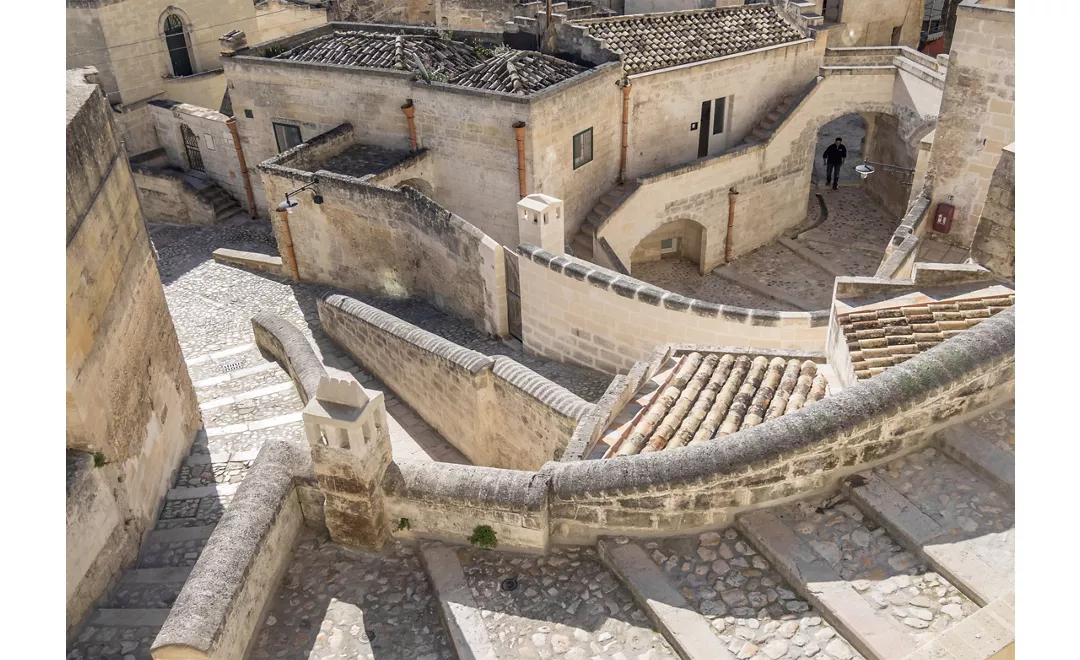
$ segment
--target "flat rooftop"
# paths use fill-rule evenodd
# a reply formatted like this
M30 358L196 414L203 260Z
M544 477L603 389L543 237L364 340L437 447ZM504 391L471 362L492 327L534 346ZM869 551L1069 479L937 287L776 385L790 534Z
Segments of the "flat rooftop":
M573 23L587 28L590 35L603 41L605 45L623 56L625 70L629 74L642 73L802 40L808 38L796 26L789 22L769 3L719 8L577 20Z
M273 56L269 59L360 68L371 68L412 72L431 80L469 88L523 95L531 94L587 71L586 67L535 51L525 51L472 41L464 42L427 34L381 32L365 30L336 29L332 32L320 35Z
M314 170L322 169L339 174L360 178L370 175L379 174L403 162L414 154L406 150L396 150L368 144L355 144L327 159L323 163L312 168Z

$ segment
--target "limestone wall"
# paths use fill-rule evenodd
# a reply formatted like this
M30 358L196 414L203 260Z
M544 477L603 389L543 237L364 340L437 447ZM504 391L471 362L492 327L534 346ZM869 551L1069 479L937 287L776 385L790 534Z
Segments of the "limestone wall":
M229 117L211 108L170 101L153 101L148 104L160 145L165 149L167 161L171 166L183 170L189 169L189 162L180 127L185 124L199 140L199 151L206 175L232 196L243 208L247 209L247 194L232 134L226 123ZM245 157L250 168L252 162ZM251 178L258 178L253 172Z
M323 328L346 352L389 387L475 465L530 471L561 456L579 419L591 406L579 397L506 357L491 358L457 345L353 299L336 294L318 302Z
M1015 153L1013 144L1003 148L1001 157L993 175L980 222L973 241L972 256L979 262L997 274L1010 279L1015 277L1014 265L1015 255Z
M132 156L154 150L160 147L152 115L146 103L138 103L132 106L117 106L120 110L114 110L114 118L119 129L126 151Z
M628 144L628 177L638 177L697 160L701 127L693 130L690 125L700 123L702 102L711 101L714 116L716 99L727 98L724 133L712 134L711 120L708 155L715 156L741 143L763 117L779 104L783 95L799 93L818 71L824 52L824 40L807 39L796 43L726 57L712 62L689 65L631 76L631 111Z
M844 26L829 31L829 47L866 46L881 46L896 45L918 48L924 8L924 0L845 0L840 7L840 19ZM893 30L900 27L897 43L893 43ZM818 0L819 8L822 0Z
M963 247L969 247L975 233L1002 149L1015 140L1014 9L982 6L974 0L965 0L958 6L939 120L930 157L928 177L932 184L933 207L942 202L953 204L957 209L950 235L940 236L941 240Z
M249 43L271 40L326 23L327 13L325 2L299 3L286 0L259 0L255 7L257 35L247 35Z
M132 173L145 219L150 222L162 222L187 225L210 226L214 224L216 217L213 205L198 197L194 189L184 181L184 173L175 170L131 165Z
M504 335L507 329L503 248L476 228L411 188L396 189L325 171L317 171L318 189L324 203L314 204L309 193L301 193L300 203L289 216L290 232L300 279L367 293L397 297L421 296L437 307L472 321L478 328L492 335ZM271 163L260 168L268 200L283 200L286 193L310 182L314 175ZM422 176L430 158L426 152L418 155L413 167L399 169L397 177ZM280 216L274 212L273 221L279 244L284 245Z
M867 127L865 160L915 170L919 146L907 140L907 136L902 134L897 117L888 114L876 113L866 117ZM906 172L893 170L878 166L873 176L868 177L862 185L870 196L874 199L892 216L899 217L905 213L908 200L912 192L912 175Z
M99 88L86 80L87 70L68 72L67 107L67 351L67 448L88 452L101 452L117 479L110 480L111 493L99 488L95 497L113 497L119 515L105 554L93 555L93 542L86 549L89 567L77 566L67 575L69 631L120 570L156 519L159 504L200 423L197 402L169 314L129 166L108 105ZM98 506L89 500L68 500L69 521Z
M527 350L556 361L577 364L608 373L625 373L637 362L646 358L657 345L690 342L766 348L822 349L828 320L825 312L777 312L729 307L684 297L572 257L557 255L523 243L519 253L524 344Z

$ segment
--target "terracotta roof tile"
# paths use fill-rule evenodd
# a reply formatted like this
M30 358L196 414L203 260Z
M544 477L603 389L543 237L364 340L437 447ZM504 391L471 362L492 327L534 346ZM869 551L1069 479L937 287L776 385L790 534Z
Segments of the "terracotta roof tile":
M839 315L837 320L844 334L856 376L860 379L869 378L971 328L990 316L1015 304L1015 294L996 296L907 306L869 311L855 311Z
M782 17L770 4L756 4L741 6L581 20L574 22L588 28L590 35L602 40L611 49L623 55L625 68L628 74L640 73L801 40L805 38L801 31Z
M417 59L430 73L439 72L449 83L473 88L521 94L530 94L572 77L586 70L581 66L537 52L506 49L492 55L478 56L476 49L465 43L427 35L350 31L335 31L295 47L272 58L302 62L411 71L418 71Z

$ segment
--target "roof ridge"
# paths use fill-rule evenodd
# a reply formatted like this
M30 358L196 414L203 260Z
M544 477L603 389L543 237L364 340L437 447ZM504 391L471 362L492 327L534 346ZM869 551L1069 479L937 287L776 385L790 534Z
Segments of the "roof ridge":
M759 7L776 10L771 4L762 2L748 5L731 5L723 7L716 7L663 12L654 12L639 14L620 15L605 17L572 20L571 23L586 25L590 24L622 22L634 20L654 20L682 15L704 14L711 13L721 13L729 11L742 11L753 10Z

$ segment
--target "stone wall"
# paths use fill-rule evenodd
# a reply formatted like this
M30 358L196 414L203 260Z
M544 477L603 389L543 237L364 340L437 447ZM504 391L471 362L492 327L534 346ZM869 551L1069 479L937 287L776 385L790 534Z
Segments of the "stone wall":
M145 219L150 222L162 222L187 225L210 226L214 224L216 217L213 205L198 196L195 190L185 179L184 173L173 169L148 167L132 164L131 169Z
M230 118L220 112L204 107L170 101L153 101L148 103L160 146L165 149L167 161L172 167L183 170L189 169L189 162L180 127L185 125L194 133L199 143L199 153L207 176L237 201L243 208L247 209L247 193L232 133L226 123Z
M901 132L898 118L887 114L877 113L865 117L867 124L865 159L871 162L915 170L919 146L910 142ZM904 215L911 192L913 175L909 173L878 166L874 174L868 177L862 185L870 196L876 201L891 215L898 217Z
M93 513L114 507L118 514L114 527L94 530L109 540L103 546L89 540L81 549L84 562L68 571L67 623L70 632L135 552L144 533L153 527L161 500L200 423L196 399L169 313L128 163L108 104L90 70L67 72L67 219L66 223L67 285L67 448L90 453L101 452L107 463L110 488L96 487L93 498L68 500L69 521L78 520L84 511L91 520L106 520ZM94 504L94 498L112 497L116 504Z
M675 342L691 342L767 348L822 349L827 323L827 312L778 312L730 307L687 298L575 258L551 253L524 243L519 249L522 317L525 350L556 361L577 364L608 373L625 373L637 362L645 359L657 345Z
M997 274L1010 280L1015 278L1015 170L1015 153L1013 144L1003 149L998 165L995 170L972 245L972 256L979 262Z
M160 147L153 118L146 102L128 106L115 106L114 111L114 118L119 129L126 151L133 156L154 150Z
M248 35L249 42L267 41L291 34L327 23L327 9L325 5L334 3L320 2L299 2L287 0L259 0L255 7L257 37L255 41L250 41L256 35Z
M381 380L475 465L530 471L561 456L580 417L592 407L586 401L507 357L491 358L448 341L355 300L338 294L319 301L319 314L324 329L351 357Z
M864 46L883 46L896 45L918 48L924 9L924 0L845 0L840 7L840 20L844 26L829 31L829 47ZM898 43L892 42L894 28L900 28ZM822 1L817 0L817 4L820 12Z
M982 6L975 0L965 0L956 9L956 20L939 120L930 157L928 177L932 184L932 204L948 203L957 208L950 234L938 237L944 241L965 248L970 246L1003 148L1015 140L1014 9Z
M317 175L317 189L323 198L322 204L314 204L307 192L297 198L300 203L287 218L300 279L367 293L397 297L417 296L470 321L478 328L492 335L504 335L507 330L503 247L476 228L412 188L391 188L352 177L320 170L313 174L294 169L290 158L295 151L303 160L303 145L279 159L272 159L259 168L268 200L283 200L286 193L310 182ZM395 178L425 177L430 167L430 154L422 151L408 167L398 167ZM284 245L280 215L272 214L279 245Z
M332 21L355 21L436 25L454 30L465 29L478 29L499 30L515 16L531 14L520 6L522 2L518 0L405 0L340 0L333 4L330 11Z

